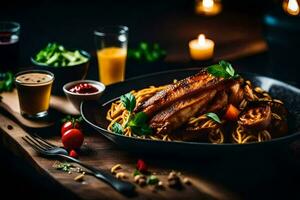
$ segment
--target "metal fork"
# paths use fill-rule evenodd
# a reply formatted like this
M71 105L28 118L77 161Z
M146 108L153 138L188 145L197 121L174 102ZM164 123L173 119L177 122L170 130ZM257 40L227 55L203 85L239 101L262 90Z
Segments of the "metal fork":
M99 179L104 181L114 188L116 190L125 195L131 195L134 193L135 187L132 183L123 181L118 179L109 173L103 170L94 167L80 161L79 160L72 157L68 156L68 152L63 148L54 145L46 141L37 135L31 136L28 135L21 138L30 145L35 151L44 156L49 157L58 157L63 158L78 164L89 170L93 176Z

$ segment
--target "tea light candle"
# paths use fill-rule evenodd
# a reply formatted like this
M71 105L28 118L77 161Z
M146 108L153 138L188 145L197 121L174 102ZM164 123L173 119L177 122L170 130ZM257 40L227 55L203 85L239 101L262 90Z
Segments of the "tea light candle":
M212 0L196 0L195 10L197 14L201 14L207 16L212 16L216 15L221 12L222 8L222 4L218 1Z
M213 57L214 47L214 43L212 40L208 39L206 39L204 34L200 34L198 37L198 39L193 40L189 42L189 48L190 54L192 59L197 60L208 60L212 58Z
M284 11L290 15L291 15L295 16L300 14L300 10L299 5L297 1L298 0L286 0L284 1L283 2L282 6L284 10Z

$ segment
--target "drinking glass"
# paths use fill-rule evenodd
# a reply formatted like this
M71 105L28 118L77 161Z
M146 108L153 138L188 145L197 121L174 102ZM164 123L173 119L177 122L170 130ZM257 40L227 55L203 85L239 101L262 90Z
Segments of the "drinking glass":
M0 22L0 53L1 57L0 62L0 71L11 71L15 72L18 66L19 58L19 40L20 28L20 24L16 22L5 21L1 21L3 22Z
M50 99L52 84L54 80L54 74L48 71L44 70L26 70L28 71L23 71L16 74L15 78L15 82L17 90L18 95L21 114L25 117L30 118L41 118L47 116L49 107Z
M95 30L94 33L97 50L98 66L99 75L99 79L103 84L107 85L118 82L124 81L125 75L125 67L127 54L128 34L128 27L124 26L110 26L106 27L101 27Z

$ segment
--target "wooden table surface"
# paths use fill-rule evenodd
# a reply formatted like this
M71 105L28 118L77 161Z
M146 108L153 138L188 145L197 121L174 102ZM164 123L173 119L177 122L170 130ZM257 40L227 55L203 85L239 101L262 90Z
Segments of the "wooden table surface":
M235 195L224 188L205 179L201 175L194 171L198 166L189 166L189 163L176 163L176 160L162 157L155 158L151 157L144 158L148 164L151 171L156 173L160 180L162 180L165 186L165 190L154 192L153 187L149 186L141 187L137 185L137 195L129 198L120 194L103 182L91 176L86 175L83 182L77 182L73 180L78 174L74 172L70 174L53 168L55 160L51 160L41 157L26 143L22 139L23 136L29 134L17 124L0 113L0 127L4 141L5 147L11 150L15 154L24 158L35 168L37 174L43 178L52 179L81 199L201 199L238 199ZM112 166L118 163L122 165L122 171L128 174L128 180L133 182L133 173L138 156L130 154L125 151L118 148L105 138L94 132L90 132L86 134L84 143L80 157L81 160L95 166L109 171ZM180 190L172 189L167 186L167 176L171 170L176 170L181 172L185 176L191 179L192 185L184 185L184 189ZM46 137L52 144L61 145L60 138L56 132L55 134Z

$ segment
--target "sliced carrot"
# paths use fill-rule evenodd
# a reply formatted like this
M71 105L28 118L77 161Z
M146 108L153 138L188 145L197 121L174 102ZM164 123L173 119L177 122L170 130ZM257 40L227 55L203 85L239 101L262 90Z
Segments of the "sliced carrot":
M239 120L238 119L238 115L239 117L240 112L236 107L231 104L230 104L227 109L225 114L224 117L226 120L235 121Z

